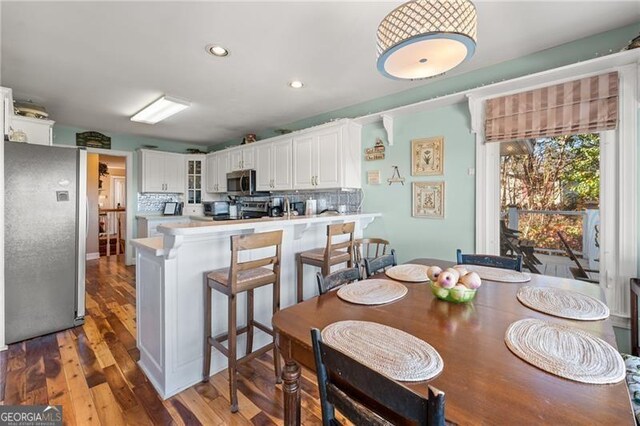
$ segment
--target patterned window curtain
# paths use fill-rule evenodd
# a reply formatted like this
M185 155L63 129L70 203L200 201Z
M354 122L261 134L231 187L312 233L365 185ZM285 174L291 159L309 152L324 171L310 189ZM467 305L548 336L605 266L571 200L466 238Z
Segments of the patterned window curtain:
M487 100L485 106L485 142L499 142L533 138L604 131L616 128L618 119L618 72L613 72L520 93Z

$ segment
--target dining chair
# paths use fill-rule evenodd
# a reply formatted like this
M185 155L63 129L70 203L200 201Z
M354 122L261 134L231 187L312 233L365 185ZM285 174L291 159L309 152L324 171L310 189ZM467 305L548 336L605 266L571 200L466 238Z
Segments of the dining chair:
M588 273L599 273L598 270L589 269L585 269L582 265L570 246L568 241L565 236L561 231L557 231L557 234L564 247L568 257L575 263L576 267L570 267L569 269L574 279L592 283L595 284L599 284L599 279L595 279L591 277Z
M331 290L341 286L361 279L361 275L359 266L354 266L356 267L342 269L329 274L324 277L321 272L317 272L317 279L319 294L321 295Z
M458 248L456 252L457 256L457 263L460 264L476 265L481 266L487 266L497 268L514 270L520 272L522 271L523 258L520 254L514 257L477 254L463 254L461 250Z
M396 253L392 248L390 254L388 254L371 259L364 259L366 279L381 271L387 269L385 268L396 266L397 262Z
M297 292L297 302L303 302L303 293L304 265L309 265L321 268L322 275L328 275L331 271L331 267L341 264L346 263L348 268L353 267L354 256L353 255L354 244L355 222L348 222L344 223L327 225L327 236L325 247L300 252L296 256ZM335 242L341 238L345 241Z
M387 254L387 250L389 246L389 241L381 238L363 238L354 240L354 251L355 263L360 266L362 274L365 273L364 259L372 259Z
M636 420L636 424L640 424L640 355L639 338L638 299L640 296L640 278L631 278L630 283L631 330L631 354L621 354L626 366L626 383L628 387L634 413Z
M445 424L444 410L445 394L432 386L428 386L428 398L418 395L404 386L351 358L345 354L323 343L320 330L313 328L311 332L321 406L323 426L340 425L334 416L336 407L351 423L359 425L373 425L412 424L441 426Z

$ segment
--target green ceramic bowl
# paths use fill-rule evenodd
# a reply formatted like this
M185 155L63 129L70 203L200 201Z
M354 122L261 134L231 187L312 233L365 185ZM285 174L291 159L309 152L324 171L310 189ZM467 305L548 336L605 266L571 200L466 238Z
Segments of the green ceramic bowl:
M438 286L434 282L430 282L430 285L432 292L438 299L454 303L466 303L472 301L474 298L477 290L465 288L461 291L458 289L444 289Z

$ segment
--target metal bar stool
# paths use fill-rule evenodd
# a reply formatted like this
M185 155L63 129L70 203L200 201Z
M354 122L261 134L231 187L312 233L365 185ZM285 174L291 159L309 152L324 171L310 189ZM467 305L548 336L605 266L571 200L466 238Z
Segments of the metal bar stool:
M280 273L282 230L270 232L231 236L231 267L204 273L205 295L205 311L203 383L210 379L210 370L212 345L228 358L231 412L238 412L236 371L238 364L251 360L273 349L274 366L277 382L280 383L281 369L277 347L273 342L256 351L252 352L254 327L275 337L273 330L254 319L254 289L273 283L273 314L280 309ZM211 336L211 323L212 317L211 306L212 288L228 296L228 332L217 336ZM260 249L275 246L275 255L255 260L239 262L238 257L240 251ZM237 329L236 295L242 292L247 292L247 319L246 326ZM246 353L244 357L237 359L237 335L247 332ZM221 344L228 339L227 348ZM267 268L268 265L273 265L273 269Z
M327 230L327 241L325 247L297 253L297 301L302 303L303 297L303 267L306 264L321 268L321 272L323 276L329 275L331 267L338 264L346 263L349 268L353 267L353 256L354 238L355 222L348 223L328 225ZM338 243L333 243L334 237L349 234L349 240Z

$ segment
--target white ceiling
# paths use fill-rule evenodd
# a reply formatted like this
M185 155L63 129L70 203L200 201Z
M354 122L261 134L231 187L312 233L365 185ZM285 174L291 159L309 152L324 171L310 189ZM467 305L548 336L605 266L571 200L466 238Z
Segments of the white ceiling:
M10 2L2 1L2 85L13 88L15 98L29 98L46 106L54 120L61 124L102 131L142 135L209 145L238 137L243 134L278 127L291 122L425 84L437 84L438 79L427 82L392 81L381 76L375 66L375 34L378 22L401 1L355 2L149 2ZM632 23L640 20L640 3L636 1L615 1L497 2L477 1L479 21L478 47L475 57L448 75L466 72ZM163 94L183 98L192 102L191 108L157 125L134 123L128 117ZM206 54L204 46L213 42L221 43L232 52L228 58L216 58ZM307 85L301 90L290 89L286 83L293 79L301 79Z

